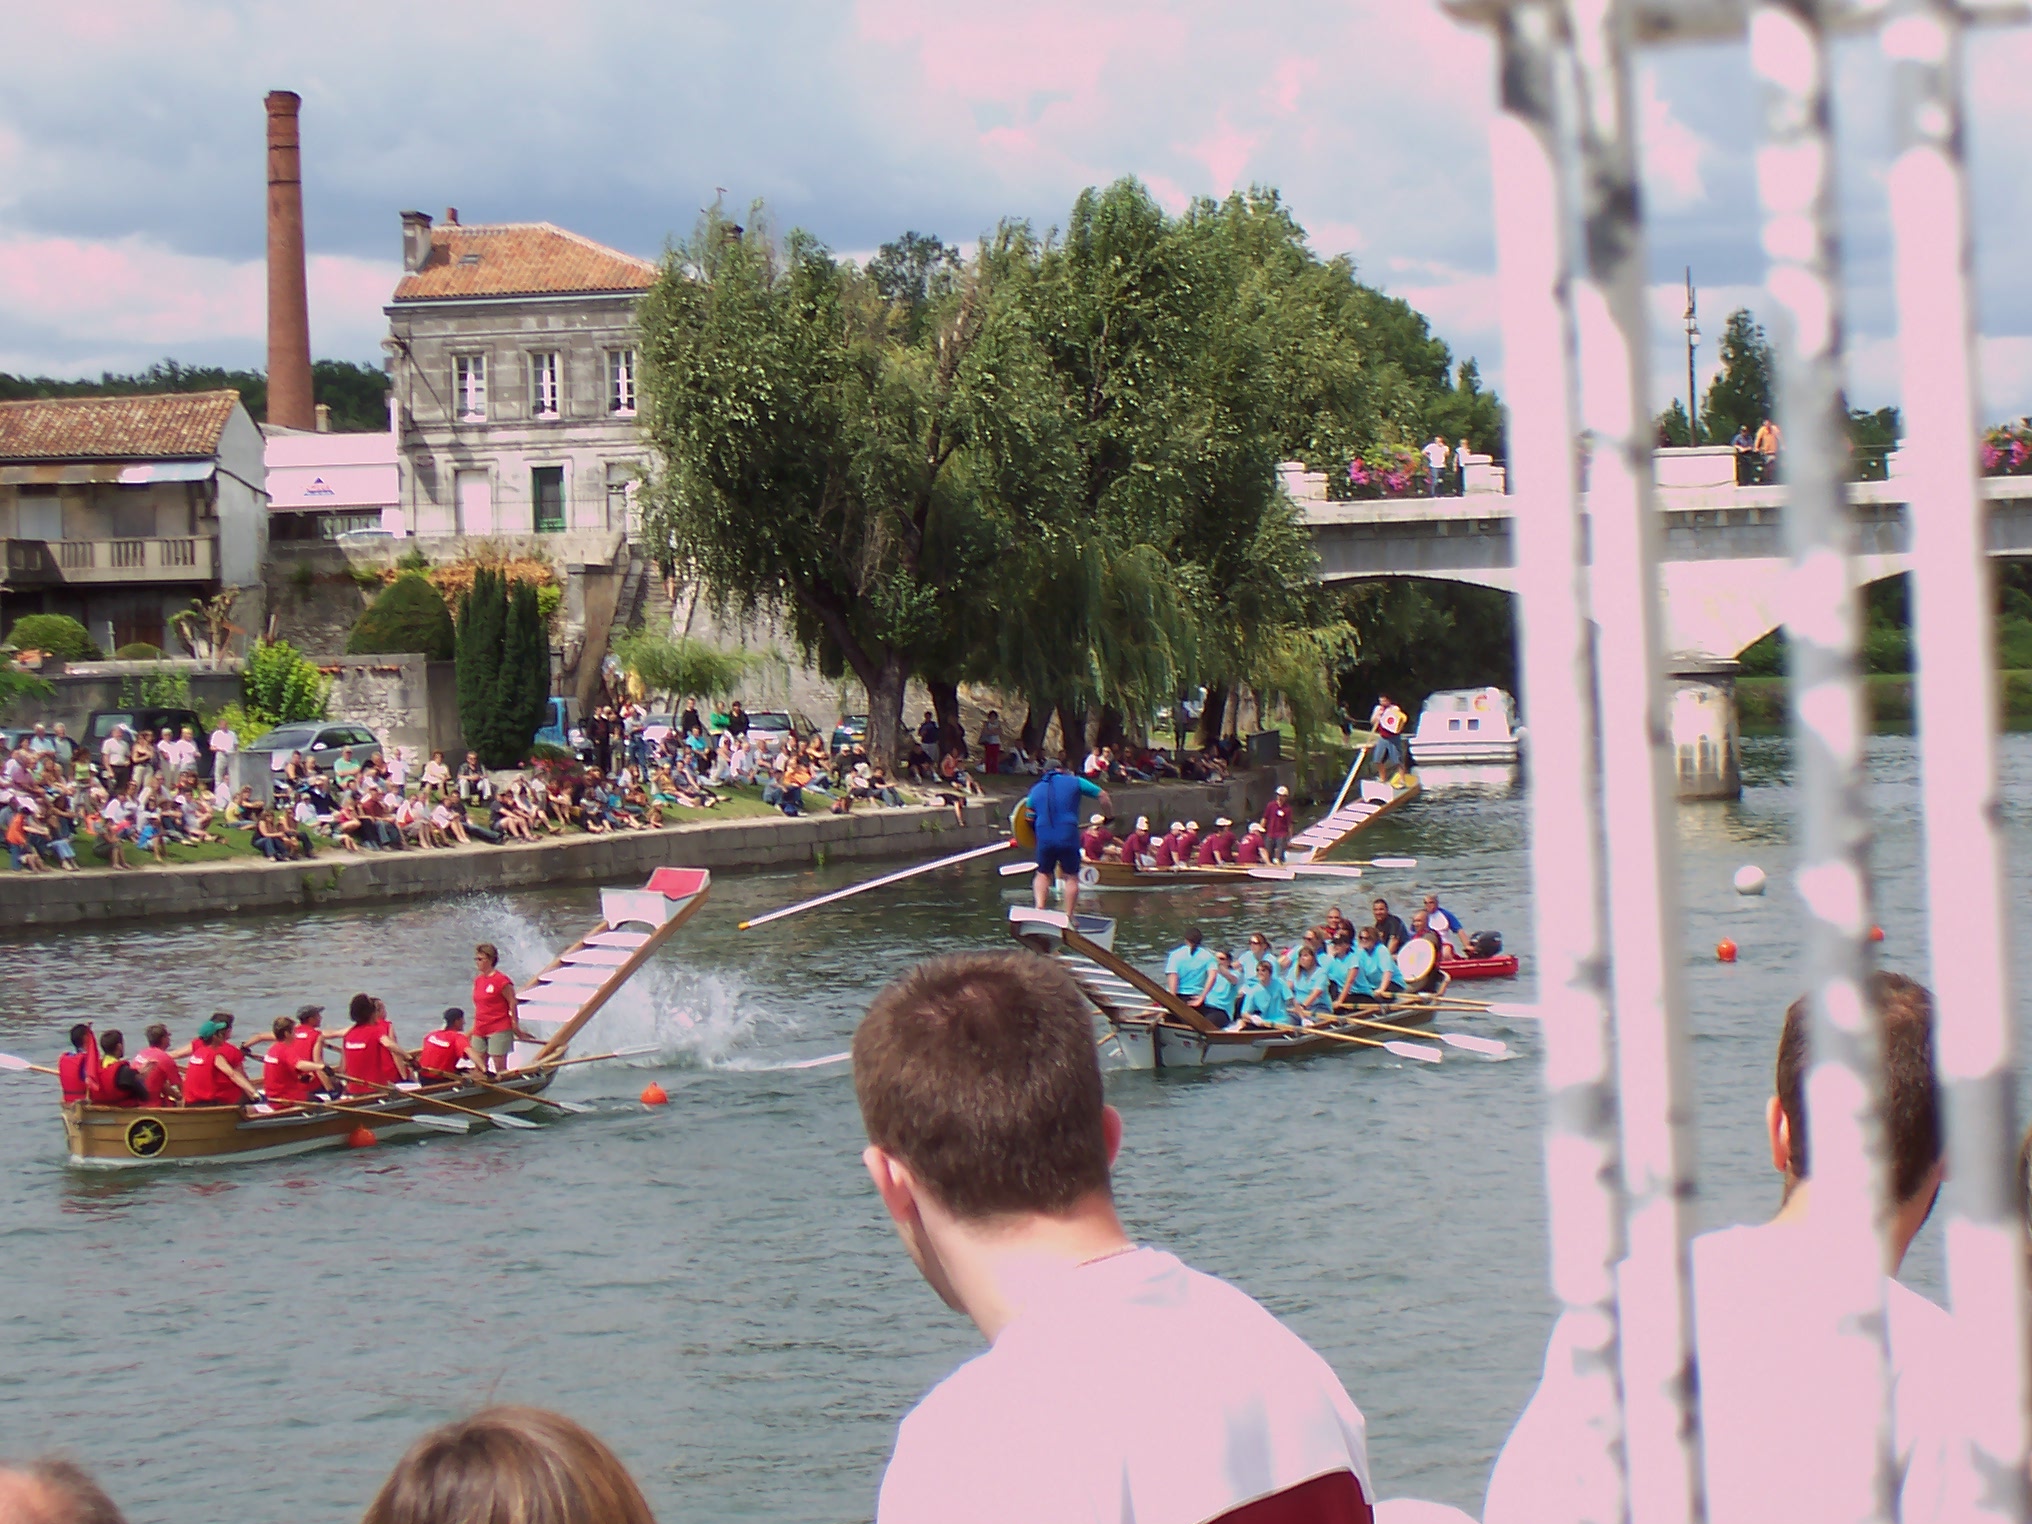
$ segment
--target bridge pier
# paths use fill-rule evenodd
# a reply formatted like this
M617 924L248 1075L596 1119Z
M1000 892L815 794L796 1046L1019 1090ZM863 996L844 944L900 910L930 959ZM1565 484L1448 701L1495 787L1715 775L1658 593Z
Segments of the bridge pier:
M1669 725L1674 753L1676 796L1681 802L1739 798L1741 793L1739 729L1734 686L1737 664L1732 658L1676 657L1671 670Z

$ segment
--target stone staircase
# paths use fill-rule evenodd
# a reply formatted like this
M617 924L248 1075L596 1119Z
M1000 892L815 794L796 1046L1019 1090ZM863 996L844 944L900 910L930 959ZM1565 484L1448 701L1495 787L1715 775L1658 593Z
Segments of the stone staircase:
M671 634L674 617L674 606L657 566L632 550L618 599L615 623L615 629L644 629L663 635Z

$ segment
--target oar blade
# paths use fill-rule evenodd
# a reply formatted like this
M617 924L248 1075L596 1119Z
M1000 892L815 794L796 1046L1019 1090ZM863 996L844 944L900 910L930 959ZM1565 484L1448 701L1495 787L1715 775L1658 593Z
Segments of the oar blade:
M998 870L999 875L1003 877L1014 877L1026 875L1034 875L1036 871L1035 864L1030 862L1004 864Z
M1318 864L1305 863L1294 865L1292 872L1305 876L1330 877L1357 879L1362 878L1363 870L1359 865L1345 864Z
M1506 1003L1498 1002L1489 1004L1486 1008L1487 1014L1508 1019L1525 1020L1539 1020L1542 1014L1536 1006L1522 1003Z
M470 1132L471 1123L467 1118L429 1114L406 1115L403 1119L431 1129L463 1136Z
M1288 881L1297 878L1297 873L1294 869L1271 866L1253 866L1247 869L1247 875L1253 879Z
M12 1054L0 1053L0 1071L24 1073L33 1072L36 1067L30 1061Z
M1415 1043L1393 1040L1382 1043L1385 1050L1398 1057L1421 1062L1436 1064L1442 1062L1442 1055L1438 1049Z
M1460 1050L1482 1054L1492 1057L1505 1057L1509 1051L1507 1045L1499 1040L1477 1037L1467 1034L1445 1033L1435 1034L1442 1043Z
M1377 868L1394 869L1415 869L1418 865L1418 859L1407 857L1381 857L1371 860L1369 865Z
M522 1130L540 1130L540 1124L528 1119L501 1111L487 1111L486 1119L503 1128Z

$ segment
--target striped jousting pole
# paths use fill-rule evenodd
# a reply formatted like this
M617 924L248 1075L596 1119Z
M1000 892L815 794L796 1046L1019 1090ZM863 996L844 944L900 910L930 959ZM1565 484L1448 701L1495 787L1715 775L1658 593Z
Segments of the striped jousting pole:
M1701 1452L1694 1380L1688 1247L1692 1194L1692 1103L1683 987L1674 788L1661 627L1646 310L1646 270L1634 107L1632 11L1626 0L1564 0L1574 57L1577 223L1582 241L1574 291L1582 426L1592 445L1587 486L1591 536L1607 900L1628 1246L1620 1303L1630 1515L1644 1524L1686 1524L1701 1517Z
M1812 1019L1807 1091L1812 1223L1823 1250L1815 1307L1823 1322L1800 1333L1819 1351L1820 1399L1814 1418L1825 1524L1860 1524L1895 1518L1886 1406L1884 1236L1888 1206L1878 1097L1880 1041L1866 1001L1869 822L1864 794L1863 746L1867 728L1857 664L1858 628L1844 472L1848 453L1841 405L1842 303L1839 279L1830 55L1821 0L1760 0L1751 10L1749 57L1763 98L1764 136L1756 162L1776 352L1790 570L1784 601L1791 668L1798 834L1797 888L1807 914L1804 946Z
M1900 0L1879 36L1894 69L1895 158L1888 176L1907 437L1898 459L1910 536L1932 986L1937 1000L1936 1060L1944 1084L1950 1191L1945 1235L1951 1308L1966 1333L1958 1379L1967 1391L1976 1465L1992 1482L1969 1516L2015 1522L2027 1517L2027 1325L2022 1283L2023 1245L2014 1177L2016 1127L1996 729L1994 590L1987 557L1988 517L1974 459L1979 426L1975 370L1971 222L1961 75L1963 19L1953 0Z
M1576 387L1564 144L1559 97L1571 60L1562 19L1554 6L1528 3L1489 7L1454 4L1455 13L1491 24L1497 43L1500 108L1491 126L1491 159L1503 346L1509 373L1532 381L1511 390L1508 457L1517 579L1521 688L1531 722L1532 782L1527 795L1533 904L1563 907L1538 927L1538 950L1547 1111L1544 1138L1551 1289L1560 1309L1548 1353L1548 1380L1574 1396L1587 1442L1564 1460L1581 1479L1575 1524L1620 1524L1627 1514L1616 1274L1623 1241L1613 1044L1607 1000L1600 817L1591 784L1597 723L1584 532L1576 467Z

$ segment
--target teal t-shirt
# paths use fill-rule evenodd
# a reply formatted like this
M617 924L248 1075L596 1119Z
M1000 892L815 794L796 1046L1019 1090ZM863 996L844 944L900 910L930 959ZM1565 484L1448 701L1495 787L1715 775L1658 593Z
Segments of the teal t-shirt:
M1346 955L1329 954L1320 959L1319 967L1326 972L1331 989L1337 993L1345 987L1354 967L1354 951L1351 947Z
M1238 987L1232 977L1224 973L1216 967L1211 976L1202 1008L1232 1018L1239 995Z
M1291 977L1293 1000L1306 1009L1317 1011L1325 1009L1329 1001L1329 976L1324 967L1316 966L1310 974L1295 968Z
M1171 953L1165 966L1165 974L1178 976L1178 993L1187 998L1199 996L1205 989L1217 961L1216 955L1202 944L1197 950L1181 945Z
M1280 1024L1295 1024L1288 1013L1284 988L1280 980L1273 978L1266 984L1260 982L1249 987L1242 998L1242 1013L1267 1023Z
M1386 946L1379 942L1371 948L1364 949L1358 944L1352 951L1353 969L1352 986L1357 994L1371 994L1380 989L1385 975L1395 975L1395 961Z

